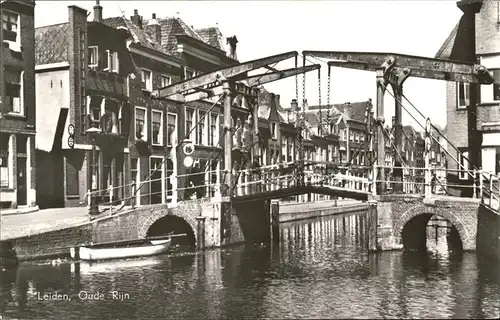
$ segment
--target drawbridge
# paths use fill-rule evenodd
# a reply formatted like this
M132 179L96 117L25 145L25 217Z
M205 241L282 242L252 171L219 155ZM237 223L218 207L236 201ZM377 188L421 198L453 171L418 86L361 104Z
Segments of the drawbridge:
M469 190L456 196L466 195L479 199L486 205L499 211L500 187L498 175L481 170L478 156L480 147L476 142L477 132L475 123L470 122L468 126L470 157L464 155L446 137L403 93L403 83L410 77L469 83L472 90L482 84L492 84L494 80L490 72L484 66L462 61L453 61L391 53L323 51L304 51L300 54L294 51L241 63L198 76L152 91L152 99L173 99L181 103L203 100L214 103L209 111L217 105L222 105L224 122L222 134L217 144L222 149L216 157L224 163L216 169L205 168L199 172L180 175L174 172L171 176L160 178L169 181L173 189L161 191L171 195L172 203L183 200L180 194L190 190L199 196L220 198L222 202L248 202L265 199L275 199L309 193L323 194L328 196L367 200L369 196L389 193L411 193L429 197L439 192L450 195L453 188ZM320 116L322 109L330 109L330 84L332 68L346 68L376 72L375 85L377 89L375 110L367 109L365 114L366 138L365 150L367 156L365 162L357 165L338 161L306 160L304 150L305 133L308 129L305 118L306 100L306 72L317 71L321 88L321 68L326 65L328 69L328 82L327 105L321 105L321 90L318 98ZM282 163L278 161L268 166L262 165L260 147L263 138L259 134L258 95L260 86L289 77L295 77L295 105L301 103L301 107L296 109L292 123L295 128L295 146L291 162ZM114 212L120 211L126 206L135 206L134 202L143 185L159 180L151 178L162 168L163 164L139 183L114 188L130 188L132 196L98 204ZM239 128L234 123L233 115L234 101L238 96L245 101L244 108L248 114L248 126L245 137L235 143ZM392 128L385 123L384 93L390 94L394 99L395 116ZM195 124L174 148L189 158L195 145L186 139L199 124ZM403 113L411 117L425 132L424 136L406 132L402 122ZM470 185L454 185L447 183L446 176L451 173L468 176ZM275 65L289 59L295 59L295 67L279 71ZM184 182L198 174L202 182L192 186ZM449 161L443 166L437 167L436 155L441 155ZM93 190L87 195L91 198L107 190ZM302 99L299 99L299 76L302 76ZM472 101L467 112L474 112L473 108L477 101ZM443 179L437 175L437 170L445 172ZM185 166L189 167L192 161L184 161ZM416 142L422 140L421 149ZM300 56L303 64L298 66ZM263 71L257 75L249 73ZM462 158L469 164L464 165Z

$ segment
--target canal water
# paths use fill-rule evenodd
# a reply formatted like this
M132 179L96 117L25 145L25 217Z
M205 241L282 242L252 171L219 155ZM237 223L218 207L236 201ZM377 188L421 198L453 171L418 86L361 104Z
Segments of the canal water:
M22 263L17 270L1 271L0 296L0 319L217 319L304 318L499 318L500 284L497 264L479 260L474 253L456 253L439 250L424 252L389 252L368 254L363 246L365 236L363 232L364 215L348 215L281 224L281 244L275 249L261 246L242 246L196 253L185 253L151 258L91 264L54 261Z

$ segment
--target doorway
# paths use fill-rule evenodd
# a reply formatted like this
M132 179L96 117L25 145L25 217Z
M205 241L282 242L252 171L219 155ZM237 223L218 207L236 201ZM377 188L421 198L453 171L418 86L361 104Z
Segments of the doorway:
M22 206L27 204L27 180L26 176L27 172L27 168L26 166L27 162L25 157L17 157L17 204Z

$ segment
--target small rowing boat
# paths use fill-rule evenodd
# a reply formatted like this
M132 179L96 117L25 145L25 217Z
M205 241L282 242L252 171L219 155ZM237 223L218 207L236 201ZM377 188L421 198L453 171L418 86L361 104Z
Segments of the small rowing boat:
M87 261L91 261L130 258L152 256L161 254L167 252L170 248L172 239L170 238L160 240L146 239L124 242L104 243L85 246L70 249L70 254L73 259L79 259Z

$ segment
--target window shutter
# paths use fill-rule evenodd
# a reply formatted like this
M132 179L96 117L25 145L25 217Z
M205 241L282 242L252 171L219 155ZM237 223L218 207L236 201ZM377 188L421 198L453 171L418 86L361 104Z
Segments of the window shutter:
M113 52L113 71L117 72L118 74L119 72L119 63L118 54L117 52Z

